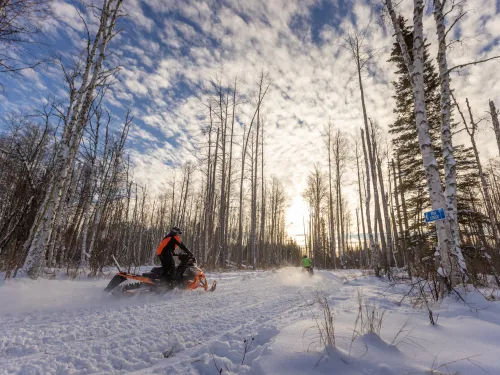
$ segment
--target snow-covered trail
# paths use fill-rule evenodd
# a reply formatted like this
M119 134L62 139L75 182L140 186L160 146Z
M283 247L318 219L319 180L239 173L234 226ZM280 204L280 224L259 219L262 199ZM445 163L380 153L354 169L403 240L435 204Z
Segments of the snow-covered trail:
M168 296L112 301L103 297L101 292L108 280L49 281L17 280L0 285L0 374L216 374L220 368L223 374L297 374L308 373L375 374L379 375L421 373L431 365L436 355L438 364L480 354L482 358L474 358L487 372L464 360L457 363L462 374L500 374L500 364L494 353L500 350L500 308L492 303L480 316L454 301L441 306L439 326L430 326L425 311L412 309L408 304L396 305L397 290L387 293L388 285L372 277L362 276L362 271L319 271L312 277L295 268L286 268L272 272L232 272L208 275L210 280L217 279L218 285L215 293L191 292L177 292ZM349 356L350 340L358 308L357 289L363 289L363 296L388 312L381 337L368 335L356 340ZM318 293L328 299L336 317L337 351L326 353L319 347L312 314L323 316L316 301ZM389 343L409 316L413 332L397 347ZM243 358L245 345L251 346Z
M262 272L229 273L209 276L219 279L216 293L190 292L178 292L171 296L121 301L109 301L100 294L108 281L59 281L41 280L38 284L27 280L21 285L3 285L11 289L8 299L0 293L2 303L0 321L0 373L66 373L123 372L147 368L164 357L163 353L173 348L175 353L193 353L198 346L227 341L227 335L232 335L235 340L242 341L263 330L273 333L281 320L293 319L303 301L300 292L307 295L315 284L320 283L322 279L318 276L312 278L293 269L274 273Z

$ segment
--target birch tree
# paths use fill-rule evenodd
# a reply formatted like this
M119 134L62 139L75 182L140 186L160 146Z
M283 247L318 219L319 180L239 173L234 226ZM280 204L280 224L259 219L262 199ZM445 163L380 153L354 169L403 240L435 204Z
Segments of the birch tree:
M76 79L80 73L75 70L68 79L70 88L69 97L69 103L63 116L65 122L61 139L61 145L57 157L57 172L53 174L52 181L40 210L30 233L30 238L25 242L24 250L28 254L23 268L31 278L37 278L44 259L48 244L53 233L55 215L58 211L61 203L61 199L65 196L75 159L84 129L88 123L88 114L97 85L108 79L117 69L103 70L103 63L106 56L106 50L109 43L116 34L115 30L116 22L120 15L121 0L105 0L100 11L99 26L94 38L88 34L86 59L81 80L78 81L80 87L75 90Z
M414 99L414 108L420 148L428 185L429 193L433 209L444 208L446 204L444 193L441 187L441 179L430 137L425 102L423 67L424 40L423 35L423 17L424 5L422 0L414 0L413 15L414 30L413 43L413 56L410 56L401 30L399 21L391 0L385 0L385 4L389 13L396 36L401 49L406 68L412 78L412 84ZM442 283L441 293L445 292L443 287L450 287L466 277L466 266L461 253L455 246L449 218L435 223L436 227L440 253L440 272Z

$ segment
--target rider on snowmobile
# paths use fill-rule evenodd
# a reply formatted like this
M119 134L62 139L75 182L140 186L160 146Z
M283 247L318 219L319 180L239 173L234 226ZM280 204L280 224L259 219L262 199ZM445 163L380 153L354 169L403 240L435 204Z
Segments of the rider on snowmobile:
M312 266L312 261L306 256L308 255L303 255L301 262L302 267L306 268L306 269Z
M179 227L174 226L165 236L159 245L156 252L161 262L163 269L163 276L168 279L175 279L173 278L181 279L184 271L179 265L179 269L175 270L175 262L173 256L182 256L191 258L195 258L193 254L182 242L180 236L183 233ZM176 255L174 251L178 247L184 252Z

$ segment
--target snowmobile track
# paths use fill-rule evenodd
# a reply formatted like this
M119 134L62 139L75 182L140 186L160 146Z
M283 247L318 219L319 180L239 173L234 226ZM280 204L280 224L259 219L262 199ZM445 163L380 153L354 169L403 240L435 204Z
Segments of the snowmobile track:
M18 316L0 316L0 374L15 373L41 373L46 374L70 372L76 374L103 373L120 373L148 368L163 359L163 353L176 345L176 352L191 351L201 346L210 346L227 334L241 337L241 341L258 332L260 327L279 326L281 320L290 318L303 301L299 291L310 293L311 282L303 286L278 284L276 275L267 273L267 277L231 278L220 280L216 293L198 293L188 291L142 301L138 299L95 307L63 311L56 313L44 312L24 315L24 320L20 321ZM268 293L271 286L274 290L272 294Z

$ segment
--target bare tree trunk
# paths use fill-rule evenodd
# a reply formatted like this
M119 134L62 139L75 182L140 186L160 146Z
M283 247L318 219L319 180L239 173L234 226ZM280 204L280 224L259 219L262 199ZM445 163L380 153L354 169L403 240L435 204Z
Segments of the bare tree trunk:
M470 138L476 162L481 183L488 215L491 223L492 232L497 250L500 252L500 241L496 219L489 189L482 166L475 138L475 136L478 125L474 120L471 108L467 97L466 99L467 107L470 119L470 126L468 125L464 115L461 110L455 98L453 97L456 106L461 116L465 126L465 128Z
M261 209L260 234L259 232L260 240L259 251L261 256L266 254L265 247L265 216L266 208L265 189L264 166L264 121L262 121L261 128L261 180L262 178L261 185Z
M223 269L225 266L225 254L226 249L224 248L226 213L226 204L227 200L226 193L226 180L227 176L226 161L227 116L228 116L229 97L228 93L224 99L222 84L220 82L217 88L219 111L220 111L219 116L222 130L221 135L221 152L222 156L221 165L221 175L220 198L218 233L218 241L217 252L215 262L217 265L220 259Z
M399 235L397 227L397 222L395 216L395 211L394 207L393 198L396 195L392 187L391 170L391 166L388 155L387 160L388 163L387 170L389 181L389 194L388 198L391 215L392 225L394 235L393 242L393 250L394 248L393 254L395 265L398 268L396 253L403 253L403 266L405 263L404 254L401 250L399 244Z
M329 192L329 203L328 207L329 219L329 232L330 236L329 241L331 262L334 269L336 269L336 262L335 239L335 222L333 216L333 205L332 182L332 162L331 158L332 150L331 151L332 143L332 125L329 123L328 128L326 135L326 144L328 152L328 160Z
M382 201L384 216L385 226L385 230L387 238L387 243L386 258L388 269L390 268L391 262L391 256L394 257L394 253L392 235L389 212L388 201L388 197L385 191L381 165L381 160L377 157L377 164L378 174L380 185L382 197Z
M402 221L400 205L399 200L398 193L401 193L401 196L404 197L402 190L401 181L401 176L396 175L396 172L394 160L392 158L391 162L394 181L394 194L396 209L397 216L399 227L399 232L402 237L402 241L401 245L404 256L405 254L407 259L408 271L410 268L409 259L406 252L407 251L406 246L406 232L403 228L403 221ZM398 184L398 176L399 178L399 187Z
M262 71L259 82L259 99L257 107L257 125L256 130L254 171L254 176L252 188L252 199L251 222L250 247L251 249L253 260L253 265L256 269L258 260L258 255L256 245L257 240L256 236L257 216L257 192L258 170L258 156L259 136L261 120L261 104L263 96L268 89L263 90L264 80L264 74Z
M378 230L380 233L380 238L382 246L382 254L388 254L387 245L383 223L382 216L382 212L379 195L379 179L377 173L377 164L378 154L375 131L375 130L372 122L370 118L371 130L371 137L367 137L368 149L369 151L371 148L373 153L370 156L370 163L372 175L374 192L375 209L375 213L376 219L378 223ZM387 263L387 255L386 257L383 263ZM377 240L377 231L375 231L375 237ZM380 186L382 185L382 181L380 181Z
M489 103L490 110L490 114L492 118L492 122L496 137L498 149L499 149L499 156L500 154L500 125L498 117L498 113L495 107L495 106L494 102L490 100Z
M213 240L214 227L215 205L215 186L217 166L220 132L220 128L217 128L217 133L215 146L214 159L214 163L212 173L212 177L210 197L209 216L209 253L211 249L215 252ZM214 265L216 259L215 258L211 259ZM217 256L214 253L214 257Z
M257 194L258 172L258 156L259 142L260 120L260 108L258 108L257 115L256 139L255 144L255 151L253 167L254 176L253 180L252 189L252 200L251 223L251 233L250 244L252 255L254 270L257 266L258 257L257 248L257 240L256 236L257 226Z
M239 251L238 266L241 267L243 258L243 189L245 164L246 150L248 144L249 134L248 132L247 136L245 141L245 130L244 128L242 144L241 167L239 199L239 204L238 227L238 249Z
M374 270L377 277L380 275L380 262L379 258L378 245L375 243L373 235L371 222L370 203L370 172L369 161L365 144L367 140L364 134L364 130L360 128L361 132L362 143L365 163L366 175L366 200L365 198L366 215L368 232L371 251L371 265Z
M236 106L237 84L237 79L235 78L233 90L233 99L232 112L231 131L230 143L229 160L228 175L227 194L227 200L226 205L227 209L226 211L225 234L224 243L225 249L228 245L229 227L229 219L230 211L229 213L231 190L232 168L233 150L234 130L235 118Z
M264 88L263 85L264 74L262 72L259 86L259 90L258 94L257 107L251 120L247 134L246 139L245 138L245 134L243 134L242 162L241 170L240 183L239 211L239 215L238 242L238 246L242 255L243 253L243 186L244 178L245 160L247 152L248 144L253 124L256 116L260 116L260 107L270 85ZM239 266L241 266L241 261L243 257L241 254L240 262ZM252 187L252 198L253 196L253 184ZM252 176L253 179L253 173Z
M365 227L363 211L363 205L361 185L361 177L359 161L360 157L359 150L359 144L360 143L356 142L355 147L355 151L357 171L358 185L359 199L359 203L360 207L359 207L361 218L363 233L363 246L360 242L360 251L361 255L360 257L362 261L364 257L364 252L367 251L367 243L365 233ZM359 231L359 222L358 224L358 233ZM364 263L368 265L368 262ZM363 261L361 263L363 266Z
M203 266L207 263L209 248L209 238L210 219L211 211L210 213L211 201L212 183L211 172L212 168L211 155L212 143L211 139L213 126L211 105L209 105L209 111L210 123L208 131L209 141L209 146L207 162L207 177L206 175L207 182L206 193L204 205L204 230L203 253Z
M399 153L397 155L397 159L398 179L400 188L401 204L403 216L404 230L403 232L405 237L406 245L404 246L408 246L407 241L408 241L409 231L409 221L406 202L402 180L402 174L400 158Z

